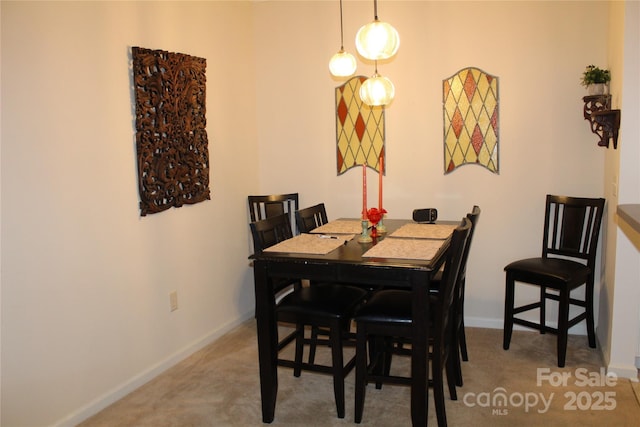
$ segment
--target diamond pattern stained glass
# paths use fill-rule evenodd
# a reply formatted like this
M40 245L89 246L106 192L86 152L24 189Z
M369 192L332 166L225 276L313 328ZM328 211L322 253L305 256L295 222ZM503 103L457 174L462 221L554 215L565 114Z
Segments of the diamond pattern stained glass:
M361 86L366 77L362 76L355 76L335 89L336 113L337 167L338 176L355 166L365 164L379 172L379 162L380 154L384 149L385 128L384 123L384 107L372 107L365 104L360 100L359 91Z
M470 67L461 70L443 82L444 149L445 174L464 164L473 163L481 165L495 173L499 171L498 145L499 141L499 119L498 78L484 72L477 68Z

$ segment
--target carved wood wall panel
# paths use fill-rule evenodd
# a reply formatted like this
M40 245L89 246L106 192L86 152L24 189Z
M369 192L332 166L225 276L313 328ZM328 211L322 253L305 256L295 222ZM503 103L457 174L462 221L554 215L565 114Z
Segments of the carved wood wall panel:
M180 207L186 204L193 204L210 199L208 139L206 129L206 60L184 54L133 47L132 52L136 118L136 141L138 168L138 178L141 216L160 212L173 207Z

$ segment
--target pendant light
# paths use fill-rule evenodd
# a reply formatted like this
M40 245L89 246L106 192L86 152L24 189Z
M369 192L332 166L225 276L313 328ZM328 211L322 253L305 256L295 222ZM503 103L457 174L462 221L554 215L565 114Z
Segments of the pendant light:
M378 74L377 65L377 60L376 62L374 75L363 82L360 89L360 99L366 104L372 106L384 106L390 103L394 99L395 93L395 88L393 84L389 79Z
M399 47L400 42L399 35L395 28L388 23L379 21L377 14L377 0L374 0L374 21L360 28L356 36L356 46L358 53L368 60L381 60L393 57L396 53Z
M341 47L338 53L334 54L330 60L329 67L331 74L337 77L348 77L354 74L357 66L355 57L352 54L345 52L343 44L343 27L342 4L342 0L340 0L340 25L341 43Z

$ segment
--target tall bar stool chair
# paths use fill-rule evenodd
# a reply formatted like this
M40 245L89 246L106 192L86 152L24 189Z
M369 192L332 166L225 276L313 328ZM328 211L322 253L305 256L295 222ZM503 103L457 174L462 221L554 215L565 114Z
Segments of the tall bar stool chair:
M472 242L477 222L481 212L480 206L474 205L471 212L467 214L467 218L471 221L471 229L463 255L461 269L459 276L459 285L455 297L455 314L456 324L454 328L452 350L455 355L451 357L456 363L456 383L459 387L463 385L462 372L460 360L468 361L468 352L466 343L466 339L464 319L464 300L466 284L466 268ZM432 281L432 292L436 293L440 290L442 275L441 270Z
M389 353L394 352L411 356L411 349L392 345L399 339L410 343L412 331L412 292L408 290L390 289L374 291L370 298L357 312L354 318L357 326L356 353L355 422L360 423L363 417L366 386L368 381L375 382L378 389L382 383L411 385L411 378L388 374ZM456 323L454 301L459 281L463 255L471 228L471 221L466 216L452 234L450 246L447 252L442 279L442 287L439 293L429 295L430 333L431 357L431 374L438 425L442 427L447 425L445 408L443 371L446 371L448 387L452 401L457 399L454 370L451 355L452 333Z
M278 357L278 366L293 368L295 377L299 377L302 370L317 372L332 375L337 414L340 419L345 417L344 379L355 366L355 356L344 364L343 343L348 338L352 316L367 294L366 290L352 286L330 283L323 283L298 288L285 295L276 305L276 315L278 322L295 324L295 332L277 343L279 352L295 338L295 355L294 360ZM278 242L292 237L287 213L255 222L250 225L254 240L260 245L261 251L272 245L271 242ZM304 345L311 340L305 340L304 331L306 326L328 330L332 361L330 366L309 362L303 362Z
M288 194L262 195L249 195L247 199L249 208L251 222L262 220L276 216L286 214L289 220L289 237L296 233L295 211L298 209L299 193L290 193ZM274 235L275 231L269 229L270 225L263 224L261 227L267 227L264 232L258 231L261 235L259 240L253 239L254 247L254 252L259 252L264 248L279 242L279 236ZM275 286L278 291L291 287L298 289L302 286L302 282L297 279L290 280L282 277ZM287 230L278 230L279 234Z
M546 202L542 253L541 257L524 259L512 262L505 267L506 281L503 346L505 350L509 349L514 324L520 325L539 330L542 335L547 332L557 334L557 362L559 367L565 367L568 329L586 319L589 347L596 348L593 305L594 279L598 239L605 202L604 198L582 198L552 195L546 195ZM515 286L517 282L539 287L540 292L539 301L518 307L514 305L515 293ZM558 301L558 318L556 329L546 324L546 299ZM516 315L534 309L539 309L539 323L516 317ZM585 298L581 299L571 297L571 291L585 284ZM571 305L582 307L581 313L569 320L569 310Z

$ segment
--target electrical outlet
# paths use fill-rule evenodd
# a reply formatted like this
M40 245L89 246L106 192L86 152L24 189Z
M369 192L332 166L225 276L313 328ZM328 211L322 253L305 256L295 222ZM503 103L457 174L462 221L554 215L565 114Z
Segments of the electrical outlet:
M178 300L177 291L171 291L169 295L170 305L170 309L172 312L178 309Z

